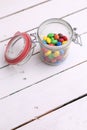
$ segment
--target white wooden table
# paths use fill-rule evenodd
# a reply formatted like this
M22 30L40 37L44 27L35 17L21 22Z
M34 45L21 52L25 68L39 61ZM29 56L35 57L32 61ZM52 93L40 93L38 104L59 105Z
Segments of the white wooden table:
M6 0L0 0L0 130L87 130L87 0L65 0L67 1L61 0ZM30 34L37 31L37 27L44 21L50 18L62 18L71 24L72 27L77 27L77 31L80 35L82 40L82 46L77 45L72 43L70 48L69 55L65 61L61 65L57 66L51 66L47 65L40 60L39 55L40 48L38 42L35 51L31 59L22 67L23 73L21 73L12 66L8 66L4 58L4 52L7 44L10 39L17 31L26 32Z

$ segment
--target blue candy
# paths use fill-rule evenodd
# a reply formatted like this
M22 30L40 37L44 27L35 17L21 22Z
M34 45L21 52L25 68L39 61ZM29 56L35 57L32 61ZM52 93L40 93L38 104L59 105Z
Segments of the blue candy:
M60 50L60 54L63 55L64 55L65 51L64 50Z
M47 44L48 43L44 40L43 39L43 44Z
M61 42L56 42L58 43L55 45L59 46L63 44Z

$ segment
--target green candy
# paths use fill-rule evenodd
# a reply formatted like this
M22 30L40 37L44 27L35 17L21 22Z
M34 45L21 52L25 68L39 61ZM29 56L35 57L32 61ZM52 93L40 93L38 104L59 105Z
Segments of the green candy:
M59 41L55 40L52 36L51 41L52 42L50 43L55 44Z
M52 43L55 44L59 41L56 40L52 40Z
M53 59L54 57L53 53L52 55L51 53L48 57L50 58L48 59Z
M56 40L52 37L51 40L52 41Z
M47 36L51 38L54 37L54 33L49 33Z

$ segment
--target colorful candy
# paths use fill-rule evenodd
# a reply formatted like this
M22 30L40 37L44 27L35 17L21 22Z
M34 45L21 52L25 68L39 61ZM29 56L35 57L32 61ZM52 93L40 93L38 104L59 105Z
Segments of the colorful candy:
M60 52L59 51L55 51L54 53L54 57L58 57L60 54Z
M67 43L68 39L67 36L64 35L60 33L59 34L49 33L48 35L43 37L43 40L46 41L42 43L46 43L52 46L52 44L56 46L59 46Z
M48 37L47 37L46 41L49 45L51 43L51 39Z
M49 33L47 36L51 38L54 37L54 33Z
M66 54L67 48L68 47L64 48L63 47L54 49L54 47L56 47L64 45L68 43L68 39L67 36L64 35L60 33L56 34L57 33L50 33L48 34L42 38L42 41L45 46L43 46L41 50L42 57L41 57L43 61L49 64L53 64L53 65L57 64L64 59ZM46 47L47 44L49 46Z
M61 46L63 44L61 42L57 42L57 46Z
M44 40L46 41L47 40L47 36L44 36L43 39Z
M51 53L51 51L49 49L45 54L45 56L49 56Z
M58 40L59 39L59 35L58 34L54 34L54 39Z

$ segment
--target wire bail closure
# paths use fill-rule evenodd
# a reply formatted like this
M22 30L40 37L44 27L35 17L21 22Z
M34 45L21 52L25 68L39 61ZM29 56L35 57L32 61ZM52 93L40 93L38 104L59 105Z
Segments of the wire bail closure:
M35 31L34 33L30 33L30 36L34 38L30 40L34 43L37 43L38 42L37 37L37 33Z
M72 41L76 44L80 44L78 45L82 46L82 42L81 37L78 33L76 33L77 28L73 28L73 37Z

